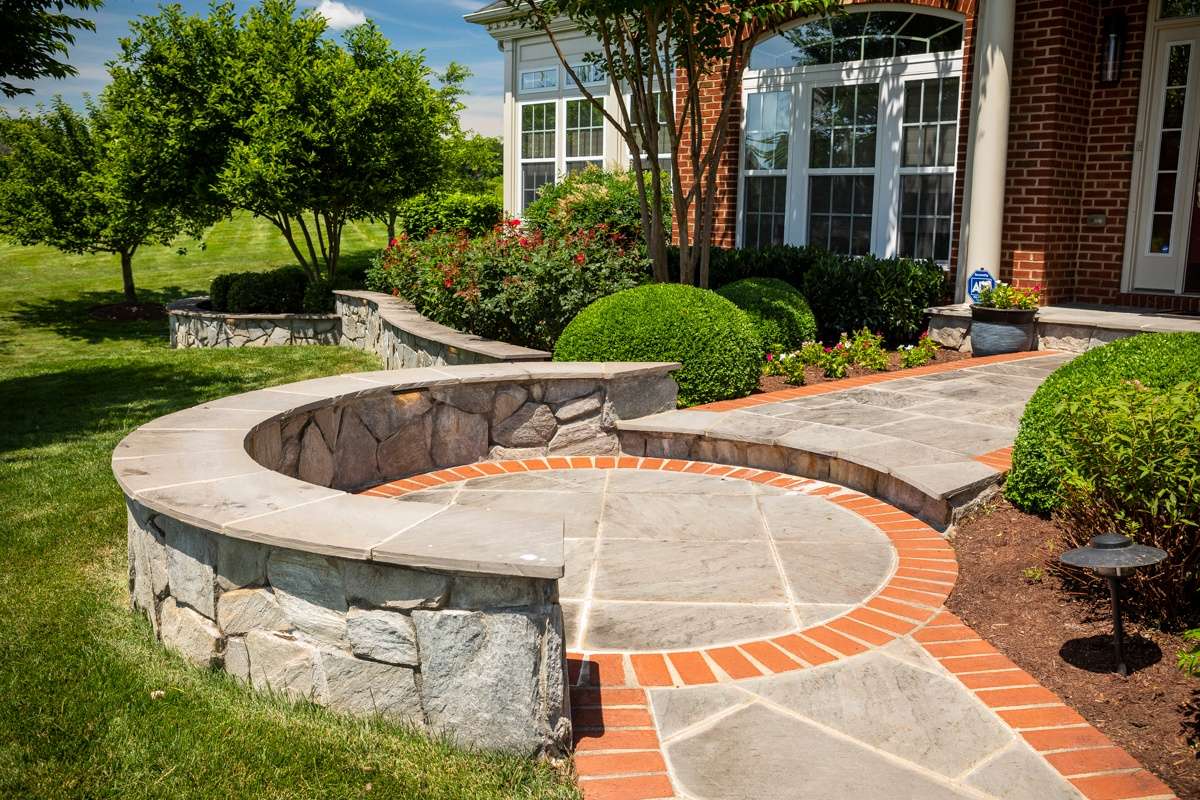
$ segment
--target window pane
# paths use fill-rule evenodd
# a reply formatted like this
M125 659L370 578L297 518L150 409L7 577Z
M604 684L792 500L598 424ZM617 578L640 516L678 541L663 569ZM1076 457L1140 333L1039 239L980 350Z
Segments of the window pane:
M963 23L936 15L903 11L864 11L851 9L836 16L802 24L763 40L751 52L749 68L755 70L786 68L933 52L952 52L962 48ZM1167 0L1178 3L1200 3L1200 0Z
M791 121L791 91L755 93L747 96L745 143L745 168L759 170L779 170L787 168Z
M875 162L876 140L876 127L879 105L879 84L864 84L862 85L823 87L814 89L811 103L810 166L816 168L873 167Z
M555 179L554 165L550 163L534 163L522 165L522 210L536 199L540 188L545 185L554 183Z
M957 127L959 82L957 78L906 81L904 95L902 165L906 167L931 166L953 166L957 150Z
M864 255L870 252L873 210L874 176L811 176L809 180L809 202L808 243L826 248L834 252L856 255Z
M899 255L903 257L926 259L942 262L949 260L953 183L953 174L936 175L902 175L900 191L900 222Z
M786 176L750 176L745 179L743 234L743 247L756 248L783 242L786 213Z
M547 69L523 72L520 77L520 88L524 91L537 91L557 88L557 68L545 68Z
M566 158L603 156L603 133L604 119L601 111L593 106L587 99L575 99L566 101Z
M555 154L554 140L556 117L556 104L552 102L525 105L522 110L522 158L553 158Z

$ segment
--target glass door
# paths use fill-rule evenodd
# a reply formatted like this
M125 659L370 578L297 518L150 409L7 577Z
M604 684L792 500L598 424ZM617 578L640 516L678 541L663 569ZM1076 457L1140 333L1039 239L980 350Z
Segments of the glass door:
M1189 261L1200 255L1193 243L1193 230L1198 219L1196 190L1197 158L1200 145L1200 34L1194 31L1164 35L1160 40L1155 54L1141 190L1141 200L1133 262L1133 290L1177 293L1185 290L1185 283L1195 283L1200 279L1189 275Z

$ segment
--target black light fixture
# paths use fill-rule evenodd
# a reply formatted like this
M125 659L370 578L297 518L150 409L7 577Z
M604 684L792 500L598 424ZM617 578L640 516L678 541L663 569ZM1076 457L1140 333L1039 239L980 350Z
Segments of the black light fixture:
M1136 544L1124 535L1112 533L1093 536L1088 546L1067 551L1059 558L1063 563L1080 568L1089 569L1107 578L1113 616L1115 671L1125 677L1128 673L1122 654L1123 627L1121 609L1119 579L1143 567L1153 566L1164 560L1167 555L1162 549Z
M1116 11L1108 14L1103 18L1101 44L1100 73L1099 79L1101 84L1114 84L1120 81L1128 26L1127 18L1124 12Z

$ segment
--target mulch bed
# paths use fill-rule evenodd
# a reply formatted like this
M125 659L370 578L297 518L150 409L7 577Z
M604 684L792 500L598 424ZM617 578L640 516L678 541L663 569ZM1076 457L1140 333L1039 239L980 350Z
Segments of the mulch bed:
M89 309L89 315L96 319L106 321L127 321L160 320L167 316L165 305L158 303L117 303L115 304L100 305Z
M764 393L796 388L793 384L788 384L783 376L761 376L757 393ZM808 365L805 369L805 385L835 382L844 378L827 378L820 367ZM956 361L972 357L971 353L939 348L930 364ZM903 372L904 370L900 365L900 353L892 351L889 355L889 367L883 372ZM878 374L876 370L870 370L851 365L847 378Z
M1050 544L1058 535L1054 522L1024 513L1000 499L960 524L952 540L961 566L956 588L946 605L985 638L1171 786L1184 799L1200 800L1200 760L1187 742L1187 703L1200 701L1200 681L1183 674L1175 665L1176 653L1186 645L1181 638L1126 621L1126 659L1132 674L1126 679L1112 673L1111 615L1106 601L1071 595L1045 567ZM1041 568L1042 574L1026 575L1025 570Z

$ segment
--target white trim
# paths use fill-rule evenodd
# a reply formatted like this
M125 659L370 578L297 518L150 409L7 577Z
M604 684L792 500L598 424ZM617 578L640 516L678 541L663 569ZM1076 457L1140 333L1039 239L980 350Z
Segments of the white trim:
M589 108L593 107L592 101L581 94L573 97L566 97L562 98L563 140L562 157L564 174L569 172L569 164L574 163L600 161L602 168L607 162L607 133L608 123L602 113L599 129L601 133L601 151L600 155L582 156L568 156L567 151L566 135L568 131L567 124L567 104L574 102L580 102ZM598 129L592 125L585 128L575 128L572 130L581 131L585 130L592 131ZM607 107L607 97L597 97L603 104Z
M516 161L516 173L514 182L516 186L514 213L524 214L524 165L529 164L552 164L554 168L554 178L556 182L561 171L559 166L563 147L562 125L560 123L563 111L561 98L549 98L545 99L519 101L516 105L516 139L515 143ZM554 155L550 157L526 158L523 152L523 109L531 105L549 105L554 107L555 123L553 129L543 129L539 132L549 132L553 133Z

